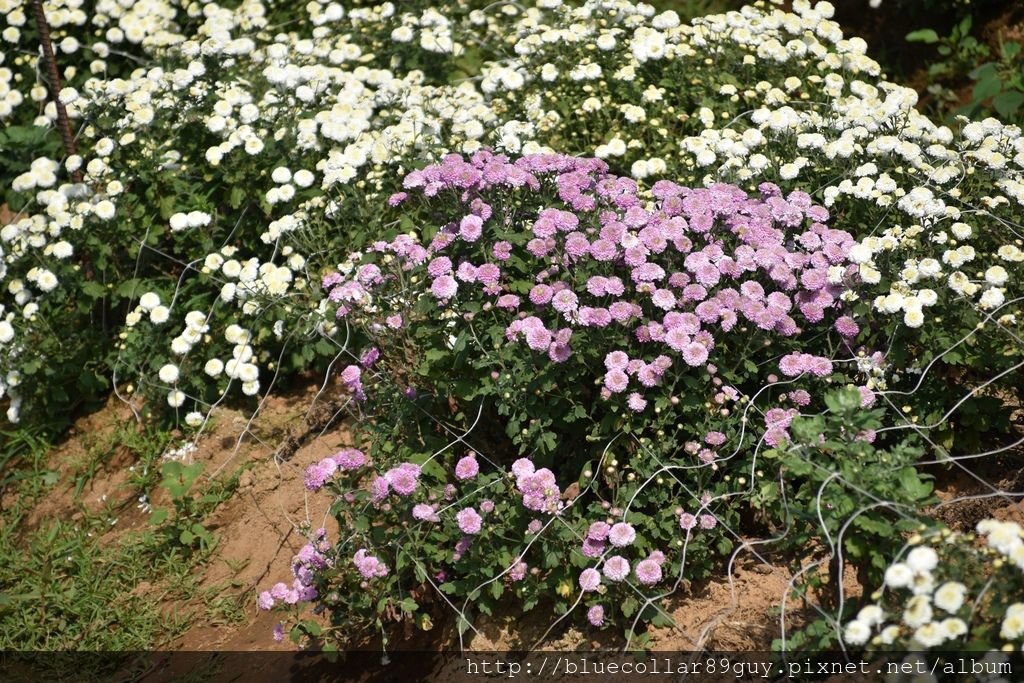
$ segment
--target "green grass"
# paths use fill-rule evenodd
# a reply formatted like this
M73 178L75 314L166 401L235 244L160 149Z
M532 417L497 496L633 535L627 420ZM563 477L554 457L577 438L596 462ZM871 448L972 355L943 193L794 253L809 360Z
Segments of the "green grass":
M158 568L144 541L125 542L106 547L98 540L106 525L97 520L85 526L56 520L21 540L13 527L6 525L0 533L0 580L4 587L0 598L0 649L63 650L93 649L106 650L142 650L165 644L176 635L181 625L177 618L161 615L153 596L132 595L132 591L141 583L160 579L155 570L167 577L187 575L189 560L183 556L163 558ZM187 597L188 586L177 581L173 591Z
M210 554L204 550L166 542L176 516L163 524L105 539L114 512L111 507L90 512L78 498L92 477L103 476L104 465L120 449L130 451L135 469L122 496L131 504L141 493L153 491L161 483L160 456L172 438L166 431L142 430L132 425L117 427L90 442L84 456L66 475L75 490L74 505L81 513L74 519L47 519L31 530L25 524L34 505L46 495L55 495L58 473L47 469L47 455L53 446L38 434L20 429L0 434L0 494L7 503L0 511L0 650L142 651L166 647L196 620L217 624L236 623L244 619L243 596L230 593L231 586L219 586L199 592L198 577ZM201 481L196 483L196 502L190 513L207 515L231 495L237 475L226 483ZM109 657L88 661L73 658L75 680L88 680L92 674L100 677L131 662ZM203 606L183 614L164 607L172 603L181 604L194 598ZM46 657L49 674L57 674L62 660ZM30 663L37 680L43 661L37 658Z

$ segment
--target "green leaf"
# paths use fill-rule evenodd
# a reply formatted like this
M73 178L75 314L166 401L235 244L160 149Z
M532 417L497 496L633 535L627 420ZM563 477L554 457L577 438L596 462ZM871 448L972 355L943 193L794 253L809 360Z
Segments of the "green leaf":
M860 394L856 389L850 388L845 388L840 390L831 392L825 396L825 402L827 406L832 412L840 414L847 414L859 409L860 405Z
M1014 41L1008 41L1002 44L1001 49L1004 60L1011 61L1015 59L1021 50L1021 45Z
M233 209L239 208L245 199L245 189L241 184L232 188L229 197L229 203Z
M149 521L149 524L154 525L160 525L169 517L169 509L160 507L162 508L153 508Z
M136 294L141 285L141 281L136 278L130 278L122 282L116 287L115 291L118 296L126 298L130 297Z
M906 40L910 42L922 42L928 44L939 42L939 37L936 31L932 29L920 29L906 34Z
M91 281L86 281L81 286L81 291L92 299L99 299L105 297L109 290L103 285L97 282Z
M432 348L425 351L424 358L428 361L436 361L440 360L448 355L448 351L438 348Z
M181 531L179 537L179 541L184 545L191 545L195 539L195 536L190 530L186 529Z
M651 617L650 623L654 626L660 628L667 628L676 626L671 619L661 612L659 611Z
M988 77L976 84L972 92L972 96L975 101L982 101L999 94L1002 89L1002 82L997 75Z
M1024 101L1024 93L1017 91L1005 91L994 97L993 102L993 107L1003 118L1008 120L1014 118Z
M412 597L408 597L399 602L399 607L406 613L411 613L415 612L418 607L417 603Z
M998 68L996 64L991 62L989 63L981 64L969 72L969 76L974 80L982 80L995 77L998 78Z
M932 488L932 484L921 480L917 471L912 467L906 467L899 471L898 480L904 492L910 499L915 500L926 498L931 492Z
M890 522L883 518L872 518L865 514L856 518L854 525L863 530L878 536L887 537L893 534L893 528Z

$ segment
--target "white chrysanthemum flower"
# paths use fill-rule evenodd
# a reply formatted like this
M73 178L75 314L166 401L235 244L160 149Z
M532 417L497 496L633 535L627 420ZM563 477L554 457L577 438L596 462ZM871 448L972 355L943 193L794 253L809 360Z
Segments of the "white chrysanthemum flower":
M881 607L877 605L867 605L859 611L856 619L870 626L878 625L883 622L885 615Z
M223 263L221 270L224 275L231 278L237 278L241 272L242 268L241 264L236 259L231 259Z
M994 288L988 288L979 299L979 305L984 309L989 310L997 308L1003 304L1005 300L1005 297L1001 290Z
M56 288L59 282L56 276L50 271L45 269L41 269L36 279L36 283L40 290L44 292L49 292Z
M910 551L907 556L905 561L909 568L916 573L932 572L938 564L938 555L934 549L928 546L919 546Z
M878 639L880 644L891 645L900 635L902 631L900 627L896 625L891 625L884 628L879 634Z
M186 396L181 390L171 390L167 396L167 402L170 407L177 408L184 404Z
M192 411L185 416L184 420L187 425L191 427L198 427L204 423L204 417L202 413L197 411Z
M906 602L906 607L903 614L903 621L909 626L913 628L917 628L931 621L933 616L933 612L928 595L916 595Z
M173 364L166 364L161 367L158 373L159 379L163 382L169 384L177 382L179 378L179 367Z
M1014 603L1007 608L1001 627L1000 636L1007 640L1017 640L1024 632L1024 603Z
M258 368L256 365L249 363L243 363L238 366L237 371L237 378L246 383L254 382L258 379L259 373Z
M187 215L183 213L179 212L172 215L169 220L169 224L172 231L175 232L183 231L189 227Z
M986 282L994 286L999 287L1005 284L1008 278L1008 273L1002 266L996 265L987 269L984 275Z
M109 200L102 200L95 205L93 209L96 216L103 220L109 220L114 217L116 210L115 205Z
M73 248L71 244L65 240L61 240L51 245L51 252L56 259L64 259L73 255Z
M913 573L907 565L901 562L897 562L890 566L886 571L884 577L884 583L891 588L903 588L909 586L913 578Z
M904 324L911 328L918 328L922 326L925 318L923 312L919 309L910 309L905 312L903 320L904 320Z
M224 368L224 363L219 359L214 358L207 361L204 366L204 372L211 377L216 377L220 375Z
M921 626L914 632L913 639L925 648L931 648L939 645L946 640L946 635L944 630L939 623L930 622Z
M872 260L873 254L871 249L866 245L862 243L857 243L850 248L849 257L852 262L859 264L867 264Z
M153 324L164 324L169 318L170 309L165 306L159 305L150 310L150 319Z
M59 99L61 103L67 105L78 99L78 90L71 87L62 87L57 95L57 99Z
M151 311L161 304L159 295L153 292L146 292L140 297L139 304L142 309L147 312Z
M869 625L863 622L858 619L848 623L844 631L844 641L849 644L854 646L866 643L871 634L871 629Z
M957 638L967 633L967 624L960 618L951 617L943 620L940 625L947 639Z
M950 229L956 238L961 240L968 239L972 233L971 227L965 223L957 222L950 226Z
M942 584L934 593L934 604L939 608L949 613L956 613L963 605L966 592L966 586L959 582L953 581L949 581Z
M185 355L191 350L193 343L187 338L183 336L177 336L171 342L170 347L172 352L177 355Z
M989 518L978 523L977 528L978 532L986 534L988 545L996 549L1004 555L1008 555L1014 550L1022 545L1022 531L1020 526L1013 522L1002 522Z

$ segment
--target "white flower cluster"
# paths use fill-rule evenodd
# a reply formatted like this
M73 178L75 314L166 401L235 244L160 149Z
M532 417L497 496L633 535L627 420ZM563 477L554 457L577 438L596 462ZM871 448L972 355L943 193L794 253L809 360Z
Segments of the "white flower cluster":
M957 209L948 208L942 212L947 218L929 220L906 227L896 226L885 230L878 236L868 236L850 250L850 258L859 265L861 279L868 283L880 283L884 270L890 281L888 293L877 295L873 303L874 309L889 314L903 313L903 323L910 327L921 327L925 320L923 309L956 299L967 300L984 312L998 310L1007 300L1007 292L1012 285L1010 271L1024 261L1024 253L1016 242L1002 243L992 250L991 237L1002 234L1000 222L993 219L988 212L979 212L969 218ZM1000 316L999 321L1004 324L1014 322L1013 317ZM961 217L982 224L980 228L964 222Z
M180 33L180 24L199 8L187 10L179 3L166 0L100 0L88 4L83 0L46 0L43 5L50 28L54 51L66 82L77 84L86 76L106 73L111 55L115 59L125 54L136 59L154 50L176 44L185 38ZM17 117L25 101L38 105L47 101L47 90L37 81L36 74L44 70L39 62L39 45L34 41L35 31L25 35L25 26L31 25L31 7L23 0L0 0L0 43L7 47L0 51L0 65L6 55L13 55L12 63L0 68L0 121ZM72 119L80 116L82 103L73 84L59 94ZM37 125L49 125L56 120L56 109L52 102L42 106L42 115L32 120Z
M968 635L966 618L973 614L976 622L981 593L975 596L965 583L957 580L939 580L938 573L948 574L955 570L942 566L941 554L954 547L960 548L971 541L962 535L944 530L927 544L918 536L915 545L902 561L894 562L885 572L884 587L900 596L902 612L889 616L879 604L866 605L844 628L843 640L850 645L895 646L915 650L926 650L934 648L957 649L957 641ZM987 519L978 523L976 529L985 539L987 551L981 554L997 569L1007 562L1020 571L1024 571L1024 531L1017 523ZM1012 603L1007 606L998 626L998 635L1013 649L1019 647L1011 644L1024 639L1024 603ZM881 598L881 591L873 597Z
M629 2L590 2L579 8L562 7L548 25L528 16L520 24L516 61L500 68L529 75L526 84L500 91L501 78L491 78L492 98L515 99L518 114L534 124L541 140L540 120L553 120L552 112L569 98L609 123L589 128L612 137L593 141L595 155L612 160L624 157L637 178L663 174L697 183L774 181L797 188L812 180L821 186L825 205L845 215L853 213L866 229L889 223L881 235L869 237L855 250L864 282L889 285L874 302L877 310L900 314L908 327L923 326L927 307L946 302L946 294L969 299L985 312L999 308L1007 298L1012 276L1005 261L1016 258L1020 245L1011 240L999 245L966 244L955 234L970 222L975 236L1014 235L1020 206L1024 206L1024 139L1019 128L990 119L965 125L959 140L948 127L938 126L917 112L915 91L876 79L880 66L867 57L861 39L843 39L829 3L794 2L793 13L747 7L740 11L700 18L689 26ZM680 111L672 100L657 96L661 79L693 84L721 102L721 107ZM717 66L724 54L744 64L752 75L743 83ZM602 68L598 78L581 86L568 74L590 62ZM574 118L563 118L557 127L561 139L590 135ZM972 176L982 184L966 192L962 179ZM946 222L957 226L952 238L937 226ZM671 136L679 128L698 128L691 135ZM908 251L897 264L888 253ZM879 251L887 251L885 264L874 262ZM665 146L675 136L677 149Z
M224 303L207 323L218 329L233 323L261 330L265 299L287 300L291 315L312 315L323 331L319 288L307 284L327 263L307 237L312 225L366 222L356 209L395 191L403 171L452 151L471 153L485 146L516 154L552 150L600 156L639 179L669 177L692 185L726 180L752 187L767 179L788 188L819 187L826 204L866 239L855 249L864 281L880 285L873 305L915 327L925 324L925 311L960 298L990 312L1014 297L1022 245L1013 239L990 245L1024 203L1024 142L1018 129L990 120L966 125L960 138L917 113L915 92L877 79L879 65L866 56L863 40L843 37L828 2L794 1L793 12L757 6L682 23L677 14L622 0L589 0L578 7L550 0L525 8L508 3L477 11L463 0L421 10L387 2L351 9L329 0L308 3L284 33L265 31L278 7L248 0L231 10L214 5L180 7L155 0L103 0L94 19L71 0L49 2L56 35L68 57L89 51L108 62L124 50L160 55L163 67L142 66L108 78L105 62L73 75L61 96L76 117L88 109L111 118L103 131L85 125L79 139L87 158L41 159L15 179L16 190L36 194L36 206L0 231L5 251L0 276L18 307L11 349L37 310L24 308L71 276L67 258L81 252L81 242L66 235L96 221L137 231L132 207L121 207L140 160L150 159L175 176L246 178L230 195L234 214L188 197L171 197L162 218L183 241L208 237L217 247L175 256L216 286L210 297ZM423 65L458 55L470 44L484 56L479 80L433 79ZM0 69L0 97L4 80L42 102L24 74L35 62L19 55L21 71ZM172 317L168 306L144 307L128 314L129 328L145 315L158 326ZM59 185L62 172L85 171L83 185ZM7 23L18 22L22 4L8 0ZM256 339L280 338L277 314L267 332ZM10 352L0 359L0 370L18 369ZM665 83L677 83L688 99L676 98ZM1013 314L1002 314L999 321L1015 325Z

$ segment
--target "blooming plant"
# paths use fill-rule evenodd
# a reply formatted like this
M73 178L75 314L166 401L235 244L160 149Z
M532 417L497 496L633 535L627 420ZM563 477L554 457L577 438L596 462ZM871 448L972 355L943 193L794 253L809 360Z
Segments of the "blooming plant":
M708 563L706 545L728 552L733 541L716 527L736 521L738 508L725 501L748 484L744 475L759 439L780 449L790 442L793 419L829 381L858 379L858 364L808 352L847 345L859 327L837 295L858 284L857 267L847 257L853 237L827 226L828 212L798 191L784 197L775 185L763 184L759 198L724 184L693 190L664 180L643 193L632 180L611 175L601 160L537 154L517 160L481 151L468 158L456 155L405 176L404 189L388 201L423 233L374 242L363 256L322 279L338 319L364 334L372 348L340 375L365 428L371 466L336 479L339 521L358 532L334 548L333 570L314 581L317 594L346 595L336 582L370 588L369 576L344 558L351 544L397 570L375 586L372 599L391 610L404 599L396 585L421 585L434 576L445 595L471 599L476 610L493 609L479 594L489 586L495 600L509 587L528 610L540 594L559 594L555 612L600 610L602 625L624 618L636 627L637 591L695 574L694 562ZM766 382L768 394L792 408L768 408L756 423L746 418ZM319 489L337 469L329 460L311 469L306 485ZM362 520L369 503L389 522L377 528ZM875 401L874 392L861 386L854 407ZM354 618L348 609L333 612L338 626ZM654 605L653 593L641 593L644 608ZM658 613L649 608L639 613L648 621Z
M989 518L978 523L975 532L955 532L942 526L927 528L912 536L899 554L899 559L888 566L879 588L871 597L874 602L863 607L843 626L843 639L848 645L873 651L891 649L957 651L999 650L1019 652L1024 631L1024 605L1020 601L1021 572L1024 567L1024 533L1018 523Z
M862 39L843 36L830 3L795 0L790 12L765 2L684 22L677 13L623 0L403 3L241 1L233 6L148 0L46 2L65 87L56 92L76 128L77 155L56 144L32 26L21 2L5 4L0 89L2 136L15 144L0 242L0 396L9 421L40 421L113 389L147 415L202 430L213 408L229 400L254 410L274 387L326 377L321 393L351 425L352 445L307 468L304 488L331 498L342 535L318 528L293 563L292 577L260 591L259 607L293 612L293 634L345 642L405 622L425 628L454 610L461 634L495 609L548 610L560 623L625 628L630 644L646 644L643 623L669 624L662 598L725 567L724 557L768 529L789 552L816 554L798 586L806 598L828 594L833 642L852 605L835 581L844 560L859 563L861 582L876 585L931 497L927 465L954 466L1013 446L1011 415L1020 396L1024 178L1024 139L1019 128L992 118L940 126L918 112L916 92L883 80ZM175 498L178 544L207 546L184 488ZM328 630L297 619L310 603L330 617ZM871 611L853 631L853 642L881 618ZM170 486L198 473L175 466L167 472Z

